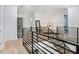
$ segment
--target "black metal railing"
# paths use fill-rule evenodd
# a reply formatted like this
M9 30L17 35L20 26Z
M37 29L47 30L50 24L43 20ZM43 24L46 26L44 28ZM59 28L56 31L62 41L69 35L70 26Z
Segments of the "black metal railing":
M61 40L56 38L50 37L46 35L41 34L37 34L40 35L51 38L62 42L70 44L75 46L79 46L76 44L75 44L68 42L64 40ZM77 53L75 52L70 50L65 48L65 47L62 46L49 41L43 38L39 37L37 37L43 39L43 41L46 41L51 43L52 44L62 47L64 49L69 51L73 53ZM35 33L34 30L33 33ZM34 38L33 37L33 39L34 39ZM39 40L39 42L40 42L40 41ZM37 44L38 44L38 43L37 42ZM53 47L53 49L54 49L54 48ZM56 52L56 49L55 50Z
M50 53L50 54L54 54L54 52L56 53L59 53L59 54L73 53L73 54L78 54L79 53L79 44L78 44L78 33L77 33L77 43L72 43L72 42L62 39L60 37L57 36L61 33L58 32L59 29L58 29L58 27L57 27L57 32L54 33L54 32L51 33L50 31L50 28L49 27L47 27L48 28L47 33L44 33L41 30L40 33L36 32L35 30L33 30L33 28L31 28L31 30L29 29L27 31L26 29L23 29L23 44L25 48L27 49L28 52L32 54L39 54L39 53L41 54L44 53L44 54ZM67 44L74 46L76 48L74 52L72 49L70 49L70 47ZM59 47L62 49L62 51L59 50L57 49ZM50 34L55 35L56 37L53 36L51 37ZM77 28L77 32L78 32L79 29ZM58 44L58 43L62 43L62 45L61 44ZM53 45L53 46L50 46L50 45ZM47 43L45 43L46 41ZM47 43L49 43L48 45ZM55 48L54 46L56 46ZM50 48L49 50L48 48ZM55 43L54 40L55 40ZM46 34L48 34L46 35ZM59 42L57 43L57 42ZM43 45L45 45L43 46ZM54 50L52 51L52 50ZM55 51L53 52L53 51ZM44 27L43 27L44 28ZM41 28L42 29L42 28ZM49 44L50 44L50 45ZM56 47L57 47L57 48Z

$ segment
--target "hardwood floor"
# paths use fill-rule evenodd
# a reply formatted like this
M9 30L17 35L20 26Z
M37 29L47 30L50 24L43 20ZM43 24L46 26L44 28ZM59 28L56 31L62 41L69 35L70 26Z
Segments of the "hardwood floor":
M4 49L0 51L0 54L28 54L27 50L26 50L22 44L22 39L17 39L19 40L14 40L6 41L5 48Z

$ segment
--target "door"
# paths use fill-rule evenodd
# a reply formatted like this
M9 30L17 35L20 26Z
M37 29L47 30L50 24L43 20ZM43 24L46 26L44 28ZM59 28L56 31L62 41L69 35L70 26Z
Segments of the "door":
M22 30L23 28L23 24L22 19L23 21L22 17L18 17L17 20L17 36L18 38L22 38L23 34Z

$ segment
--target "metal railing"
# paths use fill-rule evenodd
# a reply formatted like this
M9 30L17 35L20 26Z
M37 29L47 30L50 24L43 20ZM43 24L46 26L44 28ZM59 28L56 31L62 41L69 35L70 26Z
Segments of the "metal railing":
M52 37L50 36L51 33L49 32L50 28L48 28L48 33L44 33L43 35L42 33L39 33L33 30L26 30L26 29L23 29L23 44L25 48L27 49L28 52L32 54L39 54L40 53L41 54L41 53L47 54L48 51L49 53L54 54L54 52L50 50L51 49L59 53L59 54L66 54L67 51L70 51L68 53L78 54L79 53L79 44L76 43L73 43L66 40L63 40L64 39L58 38L58 34L60 34L57 32L57 33L52 33L53 35L56 35L56 37ZM45 43L46 42L50 43L51 45L57 46L63 49L63 50L62 52L56 48L55 47L51 46L49 44ZM71 50L70 47L66 45L68 44L76 47L76 51ZM61 45L56 43L57 43L50 40L56 40L56 41L63 43L63 46ZM43 46L44 44L46 47ZM48 34L47 36L46 34ZM43 44L42 46L41 44ZM48 49L49 47L50 49ZM79 32L77 31L77 32ZM44 42L44 41L46 41ZM42 43L40 44L40 43ZM32 29L32 28L31 28ZM58 30L58 29L57 29ZM77 30L78 30L78 29ZM78 35L77 35L78 36Z

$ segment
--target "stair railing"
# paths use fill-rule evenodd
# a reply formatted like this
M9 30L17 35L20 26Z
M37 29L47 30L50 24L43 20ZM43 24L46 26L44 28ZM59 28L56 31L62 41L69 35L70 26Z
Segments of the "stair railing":
M57 46L58 46L64 49L63 49L71 52L75 54L78 54L79 52L78 51L79 51L79 44L75 44L76 43L69 42L65 40L63 40L59 38L56 38L56 37L50 37L49 35L41 34L41 33L39 33L32 30L28 30L29 32L31 32L31 44L30 44L32 49L31 50L33 51L31 53L34 54L35 51L38 51L39 52L38 50L42 51L44 54L48 54L45 52L48 51L50 53L53 54L53 51L51 51L46 48L45 47L39 44L39 42L47 46L47 47L49 47L57 52L62 54L63 53L52 47L51 47L45 43L42 42L45 41L49 42L50 44L53 44ZM44 37L51 38L52 40L56 40L64 43L70 44L70 45L75 46L77 50L76 51L73 51L66 44L65 45L67 48L64 47L64 46L61 46L62 45L56 44L57 43L51 42L45 38ZM26 45L26 43L23 43L24 45ZM42 47L43 49L39 48ZM45 49L46 51L42 50ZM43 37L40 37L40 36L43 36ZM34 49L37 49L37 50L34 50ZM64 54L65 54L65 51ZM37 37L35 38L35 37ZM39 46L41 46L39 47ZM40 39L40 40L39 40ZM24 42L24 41L23 41Z

